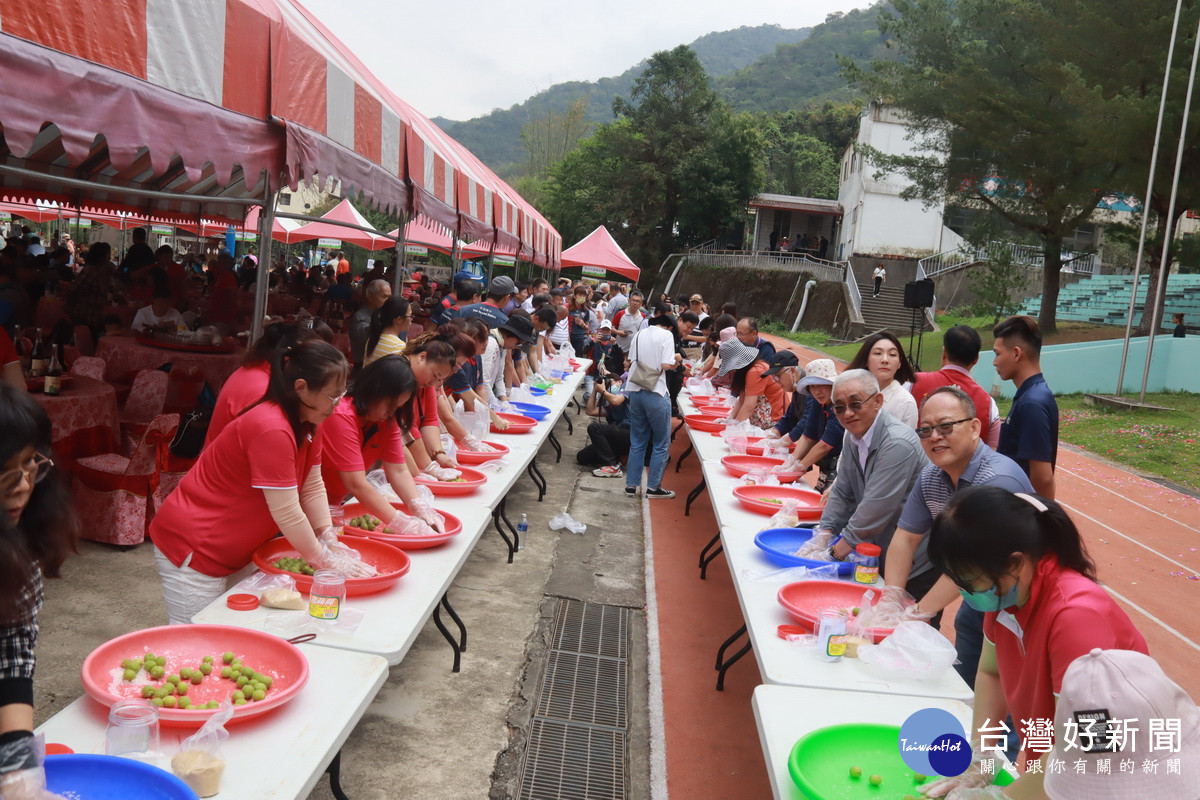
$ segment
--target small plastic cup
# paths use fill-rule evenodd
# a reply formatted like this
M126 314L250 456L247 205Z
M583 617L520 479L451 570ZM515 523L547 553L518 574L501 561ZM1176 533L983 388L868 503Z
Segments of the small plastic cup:
M128 756L156 752L159 748L159 725L158 710L155 705L146 700L131 699L116 702L110 709L108 724L105 735L105 754L113 756Z

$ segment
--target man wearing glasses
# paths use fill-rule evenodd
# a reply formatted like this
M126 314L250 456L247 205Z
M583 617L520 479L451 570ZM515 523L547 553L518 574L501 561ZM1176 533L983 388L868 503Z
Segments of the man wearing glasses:
M921 407L916 433L930 462L922 471L906 502L887 552L886 568L882 573L888 585L928 589L921 593L907 589L918 600L917 611L936 614L931 623L936 627L945 606L960 595L951 579L934 571L926 555L927 537L935 519L958 490L969 486L990 485L1016 492L1034 493L1029 479L1015 461L994 451L981 440L982 427L974 402L964 390L956 386L942 386L930 393ZM983 639L983 614L963 602L955 618L956 646L959 662L955 668L967 683L973 687Z
M843 372L834 379L832 392L833 410L845 430L838 475L817 528L839 537L829 551L834 560L845 560L860 542L869 542L880 546L883 555L880 566L882 572L891 540L906 499L923 468L929 463L913 430L883 410L883 398L876 379L868 370L856 369Z

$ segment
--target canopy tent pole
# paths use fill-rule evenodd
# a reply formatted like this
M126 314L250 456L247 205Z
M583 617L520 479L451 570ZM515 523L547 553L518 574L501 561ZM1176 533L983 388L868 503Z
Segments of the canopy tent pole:
M1163 250L1159 271L1159 282L1157 295L1153 299L1151 324L1148 337L1146 357L1140 391L1139 402L1144 404L1155 339L1158 332L1170 262L1170 249L1174 233L1173 228L1173 221L1183 160L1191 105L1197 70L1197 62L1200 57L1200 21L1198 21L1179 139L1164 234ZM1133 291L1136 295L1136 284Z
M1128 310L1116 388L1114 396L1121 397L1130 342L1140 274L1145 248L1149 210L1149 201L1152 195L1162 134L1163 122L1168 92L1170 72L1181 13L1182 0L1177 0L1173 24L1164 73L1164 81L1162 89L1146 189L1142 203L1142 215L1138 247L1133 276L1133 286Z
M399 235L396 241L396 266L393 277L393 294L398 296L402 293L401 273L407 270L407 254L405 236L405 230L410 220L410 216L406 210L399 215Z
M489 248L488 259L488 277L489 285L493 278L495 261L495 252L496 244L494 236Z
M248 345L252 345L262 336L268 294L271 251L273 242L272 233L275 217L276 192L269 190L260 215L260 244L259 263L256 275L254 302L251 324L251 334Z

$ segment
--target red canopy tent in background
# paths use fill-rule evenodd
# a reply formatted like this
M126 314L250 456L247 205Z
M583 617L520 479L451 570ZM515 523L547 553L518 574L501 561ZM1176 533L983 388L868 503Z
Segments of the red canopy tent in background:
M392 238L373 234L358 228L368 228L372 226L348 200L344 199L320 219L349 223L357 228L334 225L329 222L310 222L295 229L292 235L294 240L311 240L321 238L337 239L372 251L394 247L397 242Z
M277 189L315 177L338 180L347 197L359 194L406 219L418 213L466 238L512 246L534 264L555 269L561 242L557 232L525 201L462 147L375 78L352 53L295 0L228 0L212 3L147 3L143 0L48 0L6 5L0 24L0 86L21 87L19 96L0 104L2 197L9 201L57 200L66 207L151 215L168 224L243 223L248 206L272 200ZM261 223L274 232L272 201Z
M593 232L576 244L561 253L561 264L563 268L588 266L601 267L636 282L640 275L640 268L635 265L603 226L598 226Z

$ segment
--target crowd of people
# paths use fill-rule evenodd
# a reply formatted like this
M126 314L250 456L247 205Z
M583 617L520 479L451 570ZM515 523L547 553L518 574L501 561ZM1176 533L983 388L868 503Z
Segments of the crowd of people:
M1035 320L1017 315L995 326L993 354L998 375L1018 387L1012 407L1003 421L993 400L969 375L983 347L978 331L959 325L944 332L941 370L916 372L897 337L885 331L869 336L845 370L826 357L801 364L796 351L777 348L732 301L712 310L700 294L648 299L632 284L493 278L486 283L460 273L449 290L418 274L395 297L384 266L354 283L338 258L329 259L332 282L313 298L344 313L349 354L333 346L334 326L287 320L270 323L220 391L200 457L155 515L149 527L169 622L184 624L252 569L251 553L280 532L312 566L364 577L373 569L337 538L336 509L353 496L395 533L427 535L443 530L444 520L417 492L414 477L457 478L456 450L490 450L476 421L503 431L508 401L518 387L544 378L549 361L564 352L591 361L583 388L589 440L578 461L602 478L624 478L624 495L669 500L675 493L663 486L678 395L687 379L705 380L731 396L727 424L749 424L788 453L785 468L808 475L826 500L813 536L831 562L846 560L865 543L879 547L884 606L899 620L939 622L945 607L962 597L954 622L959 673L975 690L975 731L1002 720L1055 719L1073 663L1097 650L1147 652L1146 643L1124 612L1096 582L1095 568L1068 513L1054 501L1058 411L1039 364L1042 339ZM55 577L78 530L51 457L49 420L25 393L23 381L0 389L0 484L5 499L0 566L7 615L0 637L0 787L34 771L31 676L43 577ZM173 301L194 277L161 248L156 253L135 236L135 263L113 264L107 245L87 248L79 273L61 282L151 293L135 319L149 330L189 325ZM208 289L243 291L256 265L218 256ZM980 788L990 781L977 759L966 773L925 790L931 798ZM1042 792L1038 755L1028 753L1023 784ZM11 278L30 256L6 250L2 274ZM37 269L43 287L53 286L52 273ZM9 300L6 320L22 312ZM91 310L82 324L105 321ZM383 480L367 479L378 465Z

